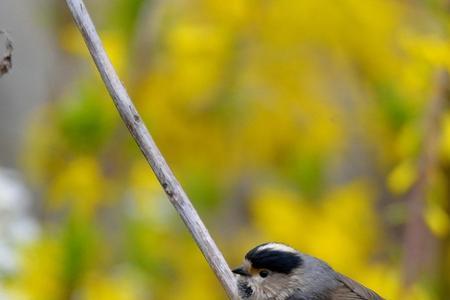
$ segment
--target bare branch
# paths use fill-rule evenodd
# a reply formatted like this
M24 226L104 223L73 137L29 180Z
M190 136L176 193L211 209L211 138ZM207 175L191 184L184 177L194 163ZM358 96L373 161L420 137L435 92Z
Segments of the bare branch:
M0 35L3 34L5 35L6 39L5 43L6 51L3 57L0 61L0 77L9 72L9 71L12 67L12 60L13 44L6 31L0 30Z
M125 88L118 77L105 51L94 25L82 0L66 0L78 28L81 32L102 78L117 109L124 122L153 170L170 201L188 228L209 264L220 281L230 299L236 299L236 286L235 279L225 260L186 194L172 172L153 140L130 98Z
M429 228L424 219L426 189L429 184L429 180L432 174L438 167L438 145L441 132L440 123L442 115L445 111L449 95L450 87L449 75L446 70L439 70L436 75L436 86L432 97L429 102L425 116L423 127L423 138L422 147L418 163L418 175L416 180L406 194L405 199L407 207L407 220L404 235L404 240L403 279L405 287L409 287L419 278L420 274L426 271L425 267L435 255L436 240Z

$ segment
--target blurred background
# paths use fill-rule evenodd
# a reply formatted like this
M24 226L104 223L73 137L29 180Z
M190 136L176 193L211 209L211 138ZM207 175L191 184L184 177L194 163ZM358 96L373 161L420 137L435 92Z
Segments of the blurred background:
M237 266L249 248L266 241L281 241L327 261L339 271L375 289L387 299L445 300L450 298L450 138L449 82L450 58L450 2L446 0L306 0L298 1L276 0L87 0L87 5L114 64L154 138L210 230L231 266ZM224 293L169 202L117 114L62 0L0 0L0 28L8 30L14 42L13 69L0 79L0 300L58 300L225 299Z

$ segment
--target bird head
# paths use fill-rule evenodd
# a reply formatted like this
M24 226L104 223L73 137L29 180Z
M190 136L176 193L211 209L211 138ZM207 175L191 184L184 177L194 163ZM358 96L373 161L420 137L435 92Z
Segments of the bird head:
M302 255L294 249L286 245L278 243L267 243L258 246L249 251L245 256L244 263L239 267L233 270L237 277L239 296L243 299L261 300L264 299L286 299L298 285L297 275L302 266L303 262Z

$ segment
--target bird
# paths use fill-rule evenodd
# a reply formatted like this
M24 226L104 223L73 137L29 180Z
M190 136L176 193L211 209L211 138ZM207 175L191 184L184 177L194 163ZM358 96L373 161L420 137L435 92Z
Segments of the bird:
M325 262L312 256L302 253L283 243L270 242L259 245L249 251L245 256L244 264L231 271L235 274L239 299L246 300L385 300L372 290L346 276L335 271Z

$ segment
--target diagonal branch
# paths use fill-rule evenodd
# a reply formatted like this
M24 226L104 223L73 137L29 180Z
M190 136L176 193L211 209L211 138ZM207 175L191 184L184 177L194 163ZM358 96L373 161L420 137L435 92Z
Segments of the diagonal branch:
M120 115L154 172L165 191L170 201L188 228L209 264L217 276L230 299L236 299L236 286L234 277L225 260L186 194L172 172L156 145L136 109L113 67L105 51L94 25L82 0L66 0L67 4L93 58L99 72Z

